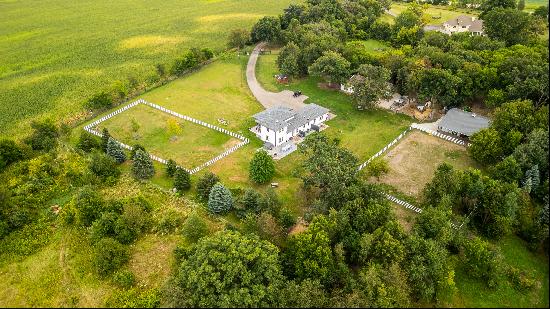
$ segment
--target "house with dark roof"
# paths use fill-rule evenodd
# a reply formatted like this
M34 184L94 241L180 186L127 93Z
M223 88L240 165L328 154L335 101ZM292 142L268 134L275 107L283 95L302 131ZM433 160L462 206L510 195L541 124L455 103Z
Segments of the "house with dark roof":
M484 35L483 24L483 20L477 18L472 16L462 15L444 22L440 30L442 32L451 35L449 34L464 32L469 32L474 35Z
M294 137L308 132L312 130L319 130L320 126L329 118L329 109L323 107L313 103L306 105L299 110L295 111L289 108L281 106L277 106L269 108L253 116L257 123L256 127L251 129L266 145L276 147L289 141Z
M455 135L469 137L475 133L485 128L489 127L490 123L489 119L471 112L467 112L457 108L453 108L448 111L445 116L441 118L438 124L438 131L449 133Z

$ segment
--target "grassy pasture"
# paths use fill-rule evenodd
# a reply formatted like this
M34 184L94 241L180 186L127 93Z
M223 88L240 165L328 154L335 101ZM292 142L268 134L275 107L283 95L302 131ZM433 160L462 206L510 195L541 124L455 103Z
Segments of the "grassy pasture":
M240 142L241 141L228 135L188 121L183 120L148 106L140 104L101 123L99 129L107 128L113 137L126 144L131 145L138 143L143 146L151 153L165 159L173 159L181 166L191 169L211 159Z
M472 16L477 15L476 11L472 10L457 8L451 8L447 6L439 6L427 4L427 9L425 10L425 14L430 17L428 24L431 25L439 25L448 20L456 17L462 15L470 15ZM390 11L398 15L408 7L408 4L404 3L398 3L394 2L391 6Z
M236 28L248 28L263 15L277 15L291 3L302 2L298 0L205 0L187 1L171 0L156 2L141 0L122 0L118 1L92 0L75 1L63 0L43 0L30 3L25 1L0 1L0 94L0 136L25 133L31 119L38 117L68 118L83 110L82 103L97 92L110 87L116 81L126 82L131 75L138 83L155 76L155 64L168 65L185 47L209 47L219 51L225 48L229 31Z

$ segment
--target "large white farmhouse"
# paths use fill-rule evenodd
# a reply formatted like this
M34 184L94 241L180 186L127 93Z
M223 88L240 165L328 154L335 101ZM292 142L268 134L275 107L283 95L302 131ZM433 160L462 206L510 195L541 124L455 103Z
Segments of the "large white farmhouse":
M464 32L469 32L474 35L484 35L483 24L483 20L478 19L475 17L464 15L459 16L451 19L443 23L442 28L439 30L442 32L451 35L449 34Z
M329 110L316 104L308 104L299 110L295 111L289 108L281 106L277 106L269 108L253 116L258 124L253 128L253 132L263 141L268 145L276 147L291 140L294 137L312 130L318 131L321 124L329 119Z

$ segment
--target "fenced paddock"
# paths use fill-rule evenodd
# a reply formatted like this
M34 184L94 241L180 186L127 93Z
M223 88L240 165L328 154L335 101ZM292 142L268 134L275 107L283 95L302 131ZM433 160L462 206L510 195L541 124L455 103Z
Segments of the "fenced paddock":
M240 140L238 144L228 149L211 159L193 168L187 168L182 166L178 166L192 174L193 174L207 167L224 158L245 145L249 143L249 139L241 135L215 125L210 124L205 122L176 112L156 104L140 99L133 102L85 126L84 129L88 132L97 136L101 136L103 134L96 129L99 124L140 104L148 106L170 115L184 120L219 132ZM150 158L161 163L166 164L167 160L152 154L150 154ZM132 147L117 140L114 140L124 148L131 151L134 147Z

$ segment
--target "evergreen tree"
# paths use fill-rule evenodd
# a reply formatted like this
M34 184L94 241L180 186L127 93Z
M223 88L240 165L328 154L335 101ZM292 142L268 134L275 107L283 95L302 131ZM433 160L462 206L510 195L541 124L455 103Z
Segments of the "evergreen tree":
M77 146L80 149L86 152L89 152L96 148L100 148L100 143L98 139L95 136L88 132L83 130L81 132Z
M266 151L262 150L255 153L253 158L250 163L249 171L249 175L252 180L257 183L265 183L271 180L275 173L275 168L273 160Z
M139 179L147 179L152 178L155 172L154 168L153 163L147 152L142 150L138 150L135 155L133 162L132 169L133 176Z
M207 172L199 178L196 186L197 188L197 192L200 198L204 201L208 201L209 195L211 190L214 185L220 181L219 177L211 172Z
M107 145L111 136L107 128L104 128L102 132L102 136L101 138L102 140L101 145L102 149L106 154L107 150Z
M208 204L208 209L213 213L218 214L230 210L233 205L233 199L230 191L226 188L220 183L218 181L212 188L209 195Z
M166 173L169 177L173 177L177 169L177 165L175 161L171 159L169 159L166 166Z
M517 7L517 9L521 11L525 9L525 0L519 0Z
M181 168L177 168L174 174L174 186L178 191L182 191L187 190L191 188L191 183L190 176L189 172Z
M130 153L130 159L133 160L134 160L135 154L138 150L142 150L142 151L146 152L145 148L141 145L139 144L135 144L132 148L131 152Z
M114 139L110 138L108 141L107 146L107 151L106 151L108 155L114 158L117 163L122 163L126 160L126 156L121 146Z

